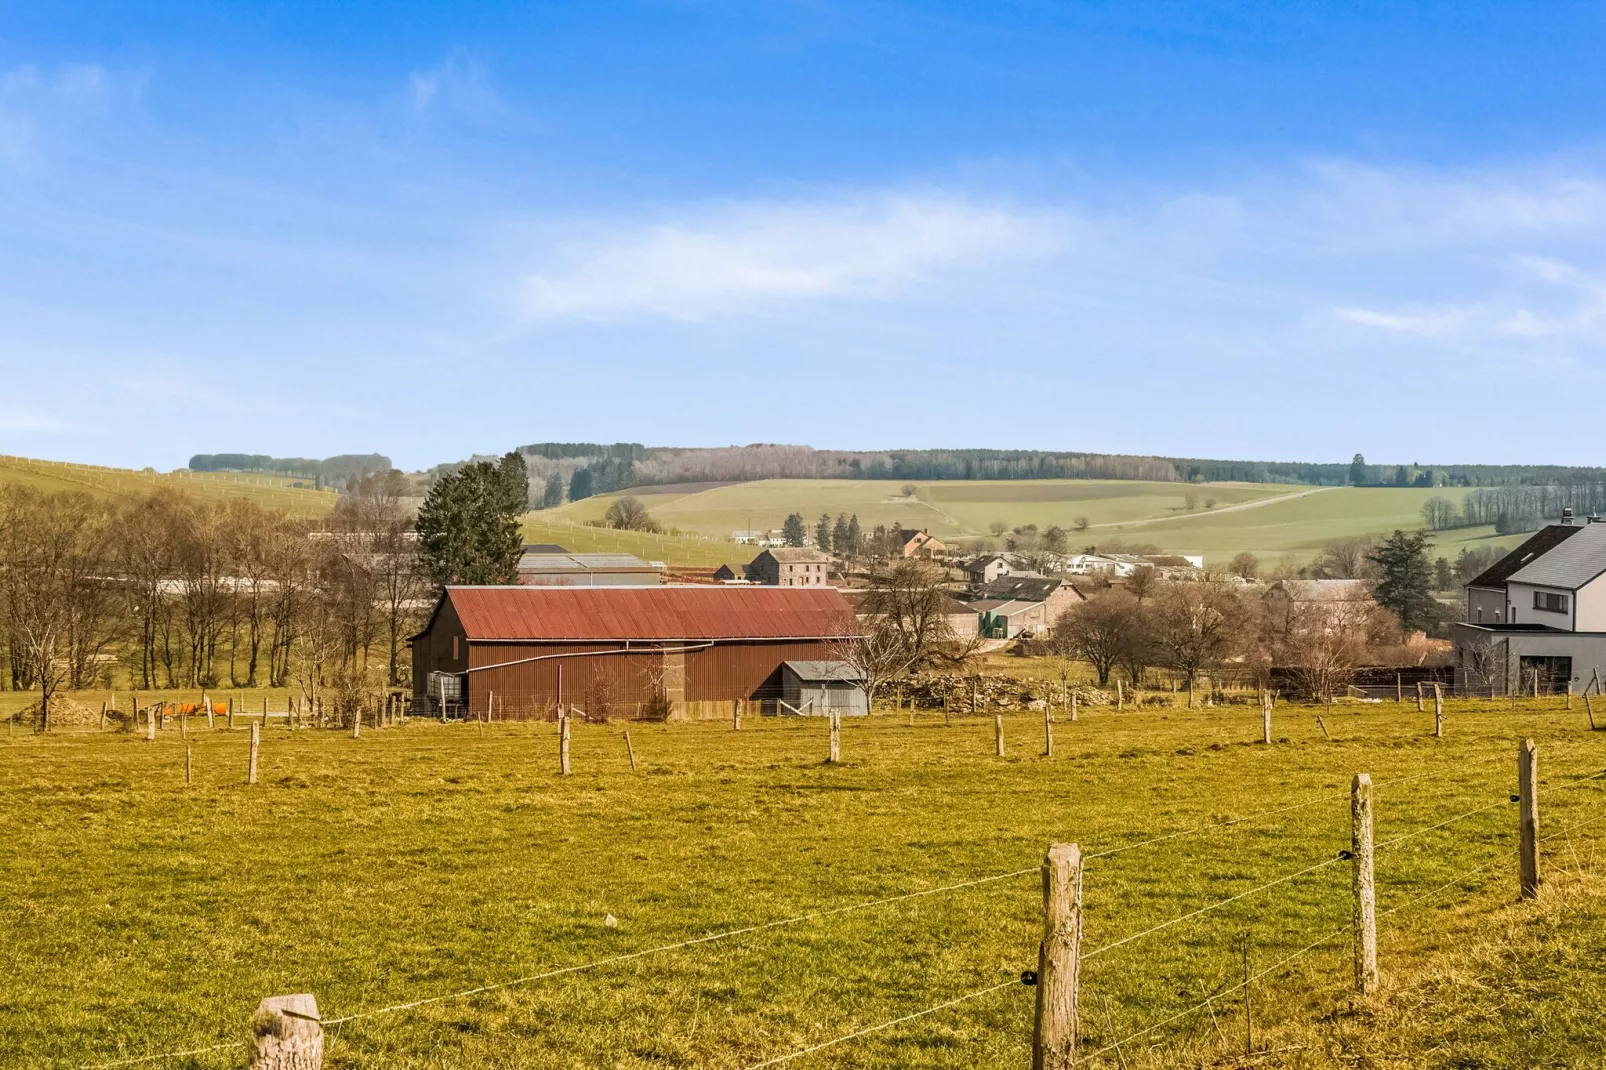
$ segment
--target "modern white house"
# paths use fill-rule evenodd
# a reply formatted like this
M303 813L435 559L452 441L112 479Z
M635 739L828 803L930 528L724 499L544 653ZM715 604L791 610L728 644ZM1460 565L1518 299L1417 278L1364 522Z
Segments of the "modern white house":
M1593 517L1580 524L1568 512L1559 523L1542 529L1467 585L1467 621L1452 627L1457 690L1470 694L1527 692L1536 687L1544 693L1585 686L1596 669L1606 669L1606 524Z

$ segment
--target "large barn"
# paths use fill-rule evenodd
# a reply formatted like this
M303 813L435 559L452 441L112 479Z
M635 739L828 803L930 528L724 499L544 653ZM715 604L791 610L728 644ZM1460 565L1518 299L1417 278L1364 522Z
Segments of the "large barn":
M689 719L729 717L738 699L755 712L779 712L783 663L837 660L843 639L855 631L852 609L836 589L714 586L642 587L447 586L422 632L411 639L415 694L470 717L552 717L560 703L598 717L666 716Z

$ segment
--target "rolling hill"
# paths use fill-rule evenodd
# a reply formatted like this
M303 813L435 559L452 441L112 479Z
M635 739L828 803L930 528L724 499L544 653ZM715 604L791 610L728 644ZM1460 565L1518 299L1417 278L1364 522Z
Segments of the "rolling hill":
M197 473L181 470L161 474L152 469L136 470L101 467L0 455L0 485L24 485L51 492L76 491L108 498L130 500L166 487L203 500L215 501L247 497L263 507L295 517L321 517L330 513L339 497L333 490L315 490L306 479L249 473L221 472Z
M1151 543L1170 553L1199 553L1217 565L1245 550L1271 564L1286 556L1309 560L1328 539L1422 527L1422 504L1438 495L1458 503L1467 492L1457 488L1329 487L1292 484L1188 483L1115 480L965 481L915 482L801 479L648 487L590 498L531 515L547 523L599 520L613 500L628 493L638 497L662 526L717 540L728 539L735 530L778 529L789 512L800 511L811 526L821 514L855 513L865 529L881 524L923 528L944 539L985 536L995 521L1008 527L1058 525L1072 532L1072 544ZM1491 527L1477 527L1437 533L1434 554L1453 558L1462 546L1515 545L1518 536L1496 537ZM1086 531L1076 531L1081 517L1089 523Z

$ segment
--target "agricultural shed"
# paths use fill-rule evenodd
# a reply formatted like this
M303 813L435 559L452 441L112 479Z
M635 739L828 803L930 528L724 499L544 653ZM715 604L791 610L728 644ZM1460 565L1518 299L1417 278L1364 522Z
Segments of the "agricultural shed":
M600 553L534 552L527 548L518 561L518 575L520 584L550 586L599 586L658 585L662 569L627 553Z
M864 687L865 673L848 662L836 660L785 661L781 668L781 695L783 712L795 715L827 715L832 712L847 716L868 715L867 695Z
M416 694L426 697L432 673L461 679L466 715L523 718L553 716L560 702L597 717L669 716L687 719L729 717L735 700L765 713L778 713L783 662L833 660L857 629L848 603L835 589L710 585L634 587L550 587L515 585L446 587L424 629L411 639Z

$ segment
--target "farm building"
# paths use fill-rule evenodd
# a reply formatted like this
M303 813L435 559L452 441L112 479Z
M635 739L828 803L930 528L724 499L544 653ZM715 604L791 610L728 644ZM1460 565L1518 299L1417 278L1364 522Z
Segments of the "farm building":
M519 583L527 585L552 586L609 586L656 585L660 583L661 568L626 553L596 553L532 552L528 546L518 561Z
M789 587L798 586L822 586L828 583L829 571L833 561L830 555L814 549L798 547L784 547L764 550L747 566L746 577L759 584Z
M843 640L857 631L849 604L832 587L786 588L755 586L551 587L519 586L447 587L424 629L411 639L415 693L421 698L456 691L466 716L551 717L560 702L599 717L671 716L680 719L728 717L736 700L765 713L779 712L783 662L835 661Z
M1047 632L1062 614L1086 599L1075 585L1055 579L1032 575L1011 575L971 588L964 595L968 605L979 617L978 632L985 638L1014 638L1021 635L1039 635Z
M782 712L794 715L827 715L833 712L843 716L862 716L868 714L868 702L864 686L865 674L847 662L836 660L821 661L787 661L781 667L781 690Z

